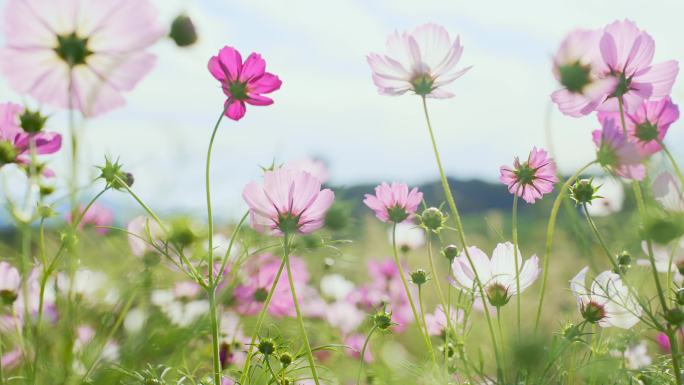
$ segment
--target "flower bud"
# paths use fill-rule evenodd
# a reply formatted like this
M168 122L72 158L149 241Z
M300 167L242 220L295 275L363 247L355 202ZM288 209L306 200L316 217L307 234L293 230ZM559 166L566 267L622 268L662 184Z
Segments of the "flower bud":
M679 305L684 305L684 288L680 288L676 291L675 296L676 294L676 300Z
M279 360L283 368L285 368L289 366L293 361L293 359L292 355L288 352L284 352L280 354Z
M381 330L387 330L392 324L392 314L387 312L383 308L383 310L376 312L373 317L373 322L376 327Z
M179 47L187 47L197 43L198 37L195 26L191 18L187 15L181 14L174 19L171 25L169 36Z
M5 140L0 140L0 166L7 164L14 163L18 154L14 147L9 141Z
M678 328L684 324L684 312L679 308L671 308L666 311L664 315L665 320L673 327Z
M37 212L40 218L45 219L53 217L57 214L56 213L52 207L48 205L39 205L37 209Z
M601 198L595 193L598 191L598 187L593 187L591 179L583 179L575 182L570 188L570 195L573 200L579 205L586 204L590 204L594 199Z
M442 254L452 263L454 259L458 256L458 247L452 244L448 245L443 249Z
M8 306L12 305L17 298L18 297L18 293L14 291L10 290L0 290L0 303L1 303Z
M582 305L580 312L585 320L591 323L597 323L603 319L606 315L604 307L592 301L585 305Z
M679 260L675 263L679 273L684 275L684 260Z
M39 192L42 197L46 197L54 193L55 189L55 187L53 186L42 184L40 184L39 187Z
M507 304L510 298L508 295L508 289L502 285L498 283L494 283L486 287L486 293L490 303L497 308L503 306Z
M105 180L108 187L118 190L124 190L128 187L131 187L134 181L134 176L130 173L122 171L123 166L117 161L112 162L110 158L106 157L104 166L98 166L101 172L100 176L98 178Z
M257 346L259 352L265 356L268 356L273 354L276 350L276 344L274 340L269 338L261 340Z
M569 341L573 341L580 337L582 332L581 328L577 325L570 323L563 328L562 333L563 337Z
M20 126L25 132L30 133L36 133L41 131L45 126L48 117L44 116L38 111L32 111L26 108L19 118L20 120Z
M631 267L631 257L626 251L622 251L617 257L617 270L619 271L615 271L616 274L625 275Z
M426 271L422 269L418 269L410 274L411 282L419 286L420 286L426 283L429 279L428 275L429 275Z
M441 212L437 207L431 207L424 210L421 215L419 215L420 222L420 226L435 233L439 233L444 226L447 219L446 215Z

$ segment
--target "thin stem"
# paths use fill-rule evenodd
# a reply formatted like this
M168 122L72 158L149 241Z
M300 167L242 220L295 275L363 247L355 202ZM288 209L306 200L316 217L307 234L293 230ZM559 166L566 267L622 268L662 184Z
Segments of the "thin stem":
M3 345L2 336L0 333L0 385L4 385L5 383L4 371L2 363L2 358L4 354Z
M283 259L277 272L266 299L262 308L257 318L254 331L250 342L247 355L240 379L239 384L246 384L251 362L253 356L257 338L261 327L263 323L276 288L286 264L285 258Z
M549 262L551 254L556 221L562 201L565 197L570 186L583 172L596 162L592 161L582 167L565 182L560 189L556 198L553 204L547 227L545 252L544 257L542 277L540 292L540 296L537 311L535 323L535 332L537 331L540 323L542 309L544 301L548 276L548 272Z
M311 368L313 379L316 385L320 385L320 381L317 373L315 361L312 352L308 337L299 305L296 293L289 256L290 252L289 240L286 234L283 250L284 254L284 259L286 263L287 273L289 284L294 305L299 325L300 330L305 346L307 359Z
M475 282L478 287L480 296L482 300L483 308L487 322L492 344L495 351L496 362L497 368L500 368L498 352L499 351L489 309L483 287L477 269L476 269L469 252L464 230L459 213L442 165L436 141L428 112L426 99L423 95L422 100L422 104L427 126L441 181L442 187L454 221L461 245L471 268L474 273Z
M221 385L221 365L220 358L219 335L218 315L216 301L216 289L211 286L207 288L207 292L210 306L210 317L212 341L213 365L213 376L215 385Z
M424 308L423 293L422 285L418 285L418 301L420 314L422 323L425 333L427 339L431 341L427 328L427 324L426 321ZM448 319L448 314L447 317Z
M360 359L359 372L358 370L356 385L360 385L361 378L364 366L365 360L365 353L368 345L374 332L377 330L377 325L374 325L370 331L368 335L365 340L360 353Z
M677 385L682 385L682 381L679 362L680 352L679 354L676 332L677 334L677 329L670 329L667 334L671 345L671 350L672 364L675 378Z
M392 229L392 245L394 261L396 265L411 308L414 319L423 337L426 346L429 352L431 361L436 366L436 360L432 344L423 327L422 326L421 320L416 309L407 281L397 250L396 239L396 223L394 223Z
M502 363L503 367L501 371L502 380L505 385L506 382L505 376L507 367L506 362L506 356L503 350L505 345L504 335L503 330L501 319L501 313L502 315L501 307L497 307L497 315L496 315L498 327L500 341L502 348L501 356L502 358Z
M432 235L430 231L426 230L428 258L430 269L436 285L439 298L442 309L445 312L447 324L447 333L445 333L445 345L444 354L445 370L448 377L448 358L449 336L452 329L451 320L450 304L445 299L441 286L439 277L436 273L432 249ZM427 325L426 330L427 332Z
M516 284L516 306L517 328L517 337L519 340L521 333L521 304L520 281L519 274L520 276L520 271L518 257L518 233L517 229L518 205L518 196L519 195L515 194L513 199L512 218L512 236L514 252L514 256L516 275L515 274Z
M272 367L270 364L270 360L268 356L267 355L264 359L264 360L269 371L273 379L273 380L277 385L279 382L278 377L272 368Z
M222 279L229 256L230 257L235 240L250 212L246 212L236 226L231 237L219 271L214 282L214 287L218 287L218 286Z

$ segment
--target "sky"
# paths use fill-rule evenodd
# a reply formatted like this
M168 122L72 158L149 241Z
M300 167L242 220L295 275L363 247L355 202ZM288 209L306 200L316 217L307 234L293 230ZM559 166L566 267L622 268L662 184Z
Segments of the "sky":
M222 109L224 98L218 84L206 70L207 60L226 44L246 54L260 52L267 62L267 69L283 79L283 87L273 95L274 106L249 108L246 117L238 122L224 120L216 141L212 175L215 212L222 218L236 217L245 207L240 195L244 184L260 177L260 166L311 156L325 160L329 165L332 185L401 181L414 185L438 178L418 96L386 97L376 93L365 57L369 52L384 52L386 36L395 30L408 29L427 22L442 24L453 36L460 35L464 50L459 66L474 66L467 74L447 87L456 97L430 101L429 108L447 174L459 178L497 181L499 165L511 163L514 156L525 156L533 146L552 147L561 171L570 173L593 158L592 130L599 128L594 117L576 119L563 116L550 103L549 95L557 86L551 72L551 57L565 34L576 27L597 28L617 19L630 18L653 36L657 44L654 62L684 59L683 23L684 2L674 0L653 2L614 0L592 1L522 0L518 1L352 0L232 0L156 0L162 22L167 25L180 12L187 12L195 21L201 38L196 46L180 50L169 40L162 40L151 49L159 57L153 71L127 96L127 106L83 123L85 148L83 168L102 163L105 154L119 158L135 176L134 190L159 212L185 212L201 217L204 209L204 163L210 132ZM134 208L130 198L121 193L106 194L103 202L127 216ZM684 155L684 124L673 124L666 140L676 155ZM46 106L42 110L51 114L50 128L66 133L67 114ZM36 103L13 92L4 78L0 78L2 100ZM66 153L52 162L58 174L67 168ZM684 82L675 83L673 100L684 100Z

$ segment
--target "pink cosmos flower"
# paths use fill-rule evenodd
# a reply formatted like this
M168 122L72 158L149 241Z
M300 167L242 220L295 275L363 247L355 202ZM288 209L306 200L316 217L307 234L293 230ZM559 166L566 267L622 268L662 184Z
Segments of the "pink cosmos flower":
M96 203L93 203L85 213L77 227L80 230L89 225L95 227L95 231L101 235L106 234L109 230L107 227L112 225L114 221L114 214L112 210ZM72 222L71 213L66 213L66 220L68 224ZM82 205L79 209L79 216L86 207Z
M0 157L0 164L15 162L25 164L29 162L30 147L32 142L35 147L35 152L39 155L56 153L61 147L62 139L61 135L55 132L51 132L39 131L34 133L30 133L24 130L21 126L20 118L26 109L20 105L12 103L2 103L0 106L0 147L2 147Z
M344 344L349 348L346 351L347 355L355 359L359 359L361 354L366 337L362 334L353 334L348 336L344 340ZM366 350L364 353L364 363L373 363L373 358L370 347L370 343L366 346Z
M19 294L19 290L21 282L21 278L17 269L5 261L0 261L0 303L12 304Z
M10 370L16 367L21 361L23 355L20 347L13 350L6 353L0 357L0 365L6 370Z
M208 68L213 77L221 83L224 94L228 97L225 103L225 115L233 120L238 121L246 114L246 104L257 106L265 106L273 104L273 100L262 95L276 91L281 87L282 81L275 75L265 71L266 63L258 53L251 53L243 63L241 54L232 47L226 46L219 51L217 56L210 57Z
M322 227L324 223L325 214L332 204L334 199L334 193L329 189L321 189L321 182L316 178L307 172L294 170L287 168L280 168L265 172L263 185L251 181L243 190L243 197L249 207L251 224L256 231L270 230L274 235L282 235L286 233L297 233L308 234Z
M653 99L659 99L669 95L679 70L677 61L672 60L652 65L655 49L655 42L649 34L639 29L634 22L627 20L613 22L606 26L599 43L602 60L599 70L602 77L616 79L617 83L608 98L597 108L602 111L619 111L618 98L622 97L626 111L633 112L644 100Z
M557 181L555 162L550 158L545 150L534 147L530 153L526 162L521 163L516 156L513 167L501 166L500 171L500 181L508 186L509 192L520 197L528 203L533 204L537 199L541 199L543 195L551 192L554 185Z
M428 334L432 336L439 336L446 332L450 323L452 327L454 327L463 321L463 314L452 307L450 310L450 318L447 322L446 312L442 306L438 305L434 313L425 315L425 321Z
M412 218L423 198L423 193L419 192L418 188L413 188L410 192L407 185L403 183L392 183L391 185L384 182L375 188L375 195L366 194L363 203L374 211L377 218L386 223L392 222L397 223L403 222Z
M663 353L670 353L671 347L670 341L668 337L665 333L660 332L656 334L655 340L656 342Z
M0 69L16 92L30 95L40 102L63 108L79 109L86 116L95 116L125 104L122 93L131 90L152 69L156 58L145 50L164 34L164 29L157 21L157 11L148 0L61 0L10 0L6 2L4 17L5 47L0 52Z
M625 112L625 121L626 127L630 141L635 142L642 157L646 157L656 153L663 149L658 142L662 142L671 124L679 118L679 110L677 105L673 103L669 97L664 98L656 101L650 100L646 100L639 105L634 112ZM621 122L620 112L598 112L598 118L601 123L611 118L616 122Z
M645 177L645 168L641 161L642 159L636 144L629 141L618 127L613 119L606 119L603 123L603 130L595 130L592 134L593 140L597 148L597 160L601 166L622 177L640 181Z
M467 67L459 70L455 70L463 51L459 37L452 41L447 30L437 24L424 24L411 31L395 32L387 38L387 55L372 53L367 56L367 61L371 68L373 81L377 87L380 94L395 96L411 91L418 95L433 98L449 98L455 95L442 88L466 73L472 67Z
M237 302L237 311L244 315L254 315L260 311L276 276L282 260L270 254L265 254L251 260L246 267L246 276L243 282L235 288L234 295ZM296 316L288 279L281 276L276 286L268 311L273 317ZM302 302L306 301L304 294L306 284L309 280L309 274L306 264L302 259L295 257L290 257L295 289L298 294L298 299Z
M591 113L603 102L608 94L614 90L617 81L614 77L600 78L598 70L601 64L599 48L599 42L602 35L602 30L590 30L578 29L571 32L565 37L554 57L553 73L563 88L552 93L551 98L558 106L561 112L569 116L578 117Z
M322 183L328 182L329 176L329 172L325 162L321 160L317 159L309 158L302 158L295 160L291 161L285 164L283 167L290 168L294 170L301 170L309 173L318 179Z

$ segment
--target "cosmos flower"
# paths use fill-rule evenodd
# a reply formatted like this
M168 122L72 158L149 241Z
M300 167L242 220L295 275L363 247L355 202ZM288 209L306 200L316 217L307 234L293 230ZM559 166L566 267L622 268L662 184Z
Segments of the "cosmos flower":
M613 77L601 78L598 71L601 64L599 48L599 41L602 35L602 30L590 30L578 29L569 33L561 44L553 59L553 71L554 75L563 88L553 92L551 98L558 106L559 110L569 116L578 117L586 115L594 111L605 99L608 94L614 90L617 80Z
M621 211L625 200L625 194L623 185L621 181L613 177L593 178L593 184L598 187L598 198L592 200L587 206L587 210L591 216L600 217L607 216Z
M329 178L329 173L328 168L325 162L321 160L306 157L287 162L283 167L290 168L294 170L299 170L307 172L319 180L322 184L327 182Z
M519 249L517 253L519 272L515 268L515 255L512 242L499 243L494 250L491 259L481 250L475 246L468 247L468 251L485 293L492 305L497 306L504 306L513 295L519 294L517 290L516 276L519 276L520 292L524 291L537 279L540 272L538 257L534 255L523 263ZM468 290L472 290L475 296L480 296L479 291L476 286L475 274L465 253L461 252L451 265L454 277L454 286Z
M434 336L444 335L450 323L452 327L463 322L463 314L452 307L450 310L450 319L447 321L446 312L442 306L438 305L433 313L425 315L426 328L429 335Z
M114 221L114 215L113 211L97 203L93 203L89 208L87 212L83 213L85 206L81 205L77 213L82 216L81 220L78 224L77 228L81 230L88 226L93 226L98 234L103 235L109 231L108 227L112 225ZM71 224L72 220L70 211L66 215L66 219L67 223Z
M361 352L363 348L364 343L366 339L366 336L362 334L354 334L347 336L344 340L344 344L348 349L346 351L347 355L355 359L360 359ZM373 363L373 358L370 346L370 341L364 353L364 359L365 363Z
M423 193L419 192L418 188L413 188L410 192L407 185L403 183L396 183L388 184L384 182L375 188L375 195L365 194L364 204L373 210L377 218L386 223L400 223L412 218L423 198Z
M339 274L327 274L320 279L320 290L323 295L334 300L340 300L347 297L347 295L353 291L355 286L354 283L348 280L343 276Z
M666 134L671 124L679 118L679 110L677 105L673 103L669 97L666 97L656 101L646 100L639 105L635 111L625 113L625 121L626 127L630 141L635 142L642 157L646 157L656 153L662 150L660 143L664 140ZM620 112L599 112L598 117L599 121L603 122L608 119L612 119L616 122L621 122Z
M608 119L603 122L603 126L602 130L595 130L592 134L593 140L597 148L597 160L600 165L612 172L622 177L639 181L645 177L646 170L644 166L641 162L642 158L636 145L628 140L617 125L613 119Z
M359 327L363 321L367 318L366 314L355 306L354 304L344 300L340 300L328 305L325 315L325 318L328 324L333 327L338 329L342 335L347 335Z
M638 323L641 313L641 309L636 301L630 293L628 288L624 286L619 275L609 270L601 273L592 281L590 289L585 286L588 267L584 267L571 281L570 286L572 291L576 298L580 312L586 320L592 323L596 323L603 328L614 327L629 329Z
M117 289L111 285L109 278L105 273L84 268L80 268L73 274L73 282L67 273L59 273L57 276L57 284L62 294L73 293L77 298L87 300L92 304L103 303L110 305L114 305L119 299L119 294Z
M282 83L276 75L265 71L266 63L258 53L251 53L243 63L241 54L234 47L224 46L217 55L210 58L208 68L213 77L220 82L224 93L228 98L225 103L225 115L233 120L238 121L246 114L246 104L257 106L265 106L273 104L273 100L263 95L273 92L279 89Z
M397 223L396 230L396 239L397 247L402 251L406 252L420 248L425 244L425 231L420 227L414 224L410 222L405 222ZM391 228L388 231L388 237L390 244L392 241L393 234Z
M21 122L22 118L26 112L25 108L20 105L12 103L2 103L0 106L0 166L9 163L27 164L30 160L30 150L32 145L34 146L36 155L51 154L56 152L61 148L62 140L61 135L55 132L48 132L40 130L34 132L26 131Z
M222 314L220 324L220 353L221 367L226 367L230 365L242 365L246 357L246 347L250 340L244 333L241 326L241 321L239 315L231 311L227 311Z
M152 244L156 244L159 248L163 246L159 238L163 235L163 231L157 222L145 216L138 216L131 220L128 224L126 228L128 235L128 241L131 252L134 256L141 257L147 253L156 251Z
M243 191L243 197L249 207L251 226L257 231L269 230L276 235L300 233L305 234L311 233L323 226L326 212L332 204L334 199L334 193L329 189L321 189L321 182L306 171L297 171L287 168L277 168L277 169L265 172L263 186L254 181L247 184Z
M380 94L395 96L411 91L418 95L431 98L451 98L454 94L441 88L451 83L467 72L471 67L455 70L463 51L459 37L452 41L447 30L437 24L424 24L411 31L395 32L387 38L387 55L372 53L367 56L368 63L371 68L373 81L377 87Z
M516 156L513 167L505 166L500 166L500 181L508 186L509 192L520 197L528 203L532 204L544 195L552 191L554 185L557 181L555 162L550 158L545 150L534 147L528 157L527 161L522 164Z
M671 274L673 281L680 285L684 281L684 277L679 271L678 267L684 260L684 240L679 241L673 241L671 244L663 245L656 243L651 244L656 271L660 273ZM639 258L636 262L638 266L643 266L649 268L651 267L650 259L644 258ZM642 251L647 257L650 253L647 241L642 241Z
M244 281L235 288L234 293L237 304L236 308L239 313L245 315L254 315L260 311L266 299L276 277L281 263L281 259L270 254L263 254L250 260L245 269ZM268 311L273 317L295 317L296 315L289 284L287 279L281 276L276 286ZM295 289L300 302L307 301L304 293L309 277L308 269L304 261L297 257L290 257L290 261Z
M10 305L15 301L19 294L19 290L21 282L21 278L17 269L5 261L0 261L0 305L3 304Z
M0 52L0 69L12 87L21 94L28 94L40 102L62 108L78 109L86 116L94 116L124 105L123 92L131 91L152 68L156 58L145 50L164 34L164 29L157 21L157 11L148 0L61 0L10 0L6 3L4 16L5 46Z
M665 210L680 213L684 212L684 193L680 183L669 171L663 171L655 180L652 186L654 198L662 205Z
M151 297L151 302L161 309L162 313L175 325L182 327L187 327L191 325L198 319L209 312L209 303L206 299L198 298L194 294L200 294L196 292L187 290L190 286L183 282L175 283L173 289L157 290L153 291Z
M655 51L655 42L649 34L639 29L634 22L627 20L613 22L606 26L599 42L602 64L598 70L602 78L614 78L617 82L605 101L597 109L601 111L619 111L618 98L622 97L626 112L633 112L644 100L664 98L669 95L679 70L678 62L673 60L652 64Z

